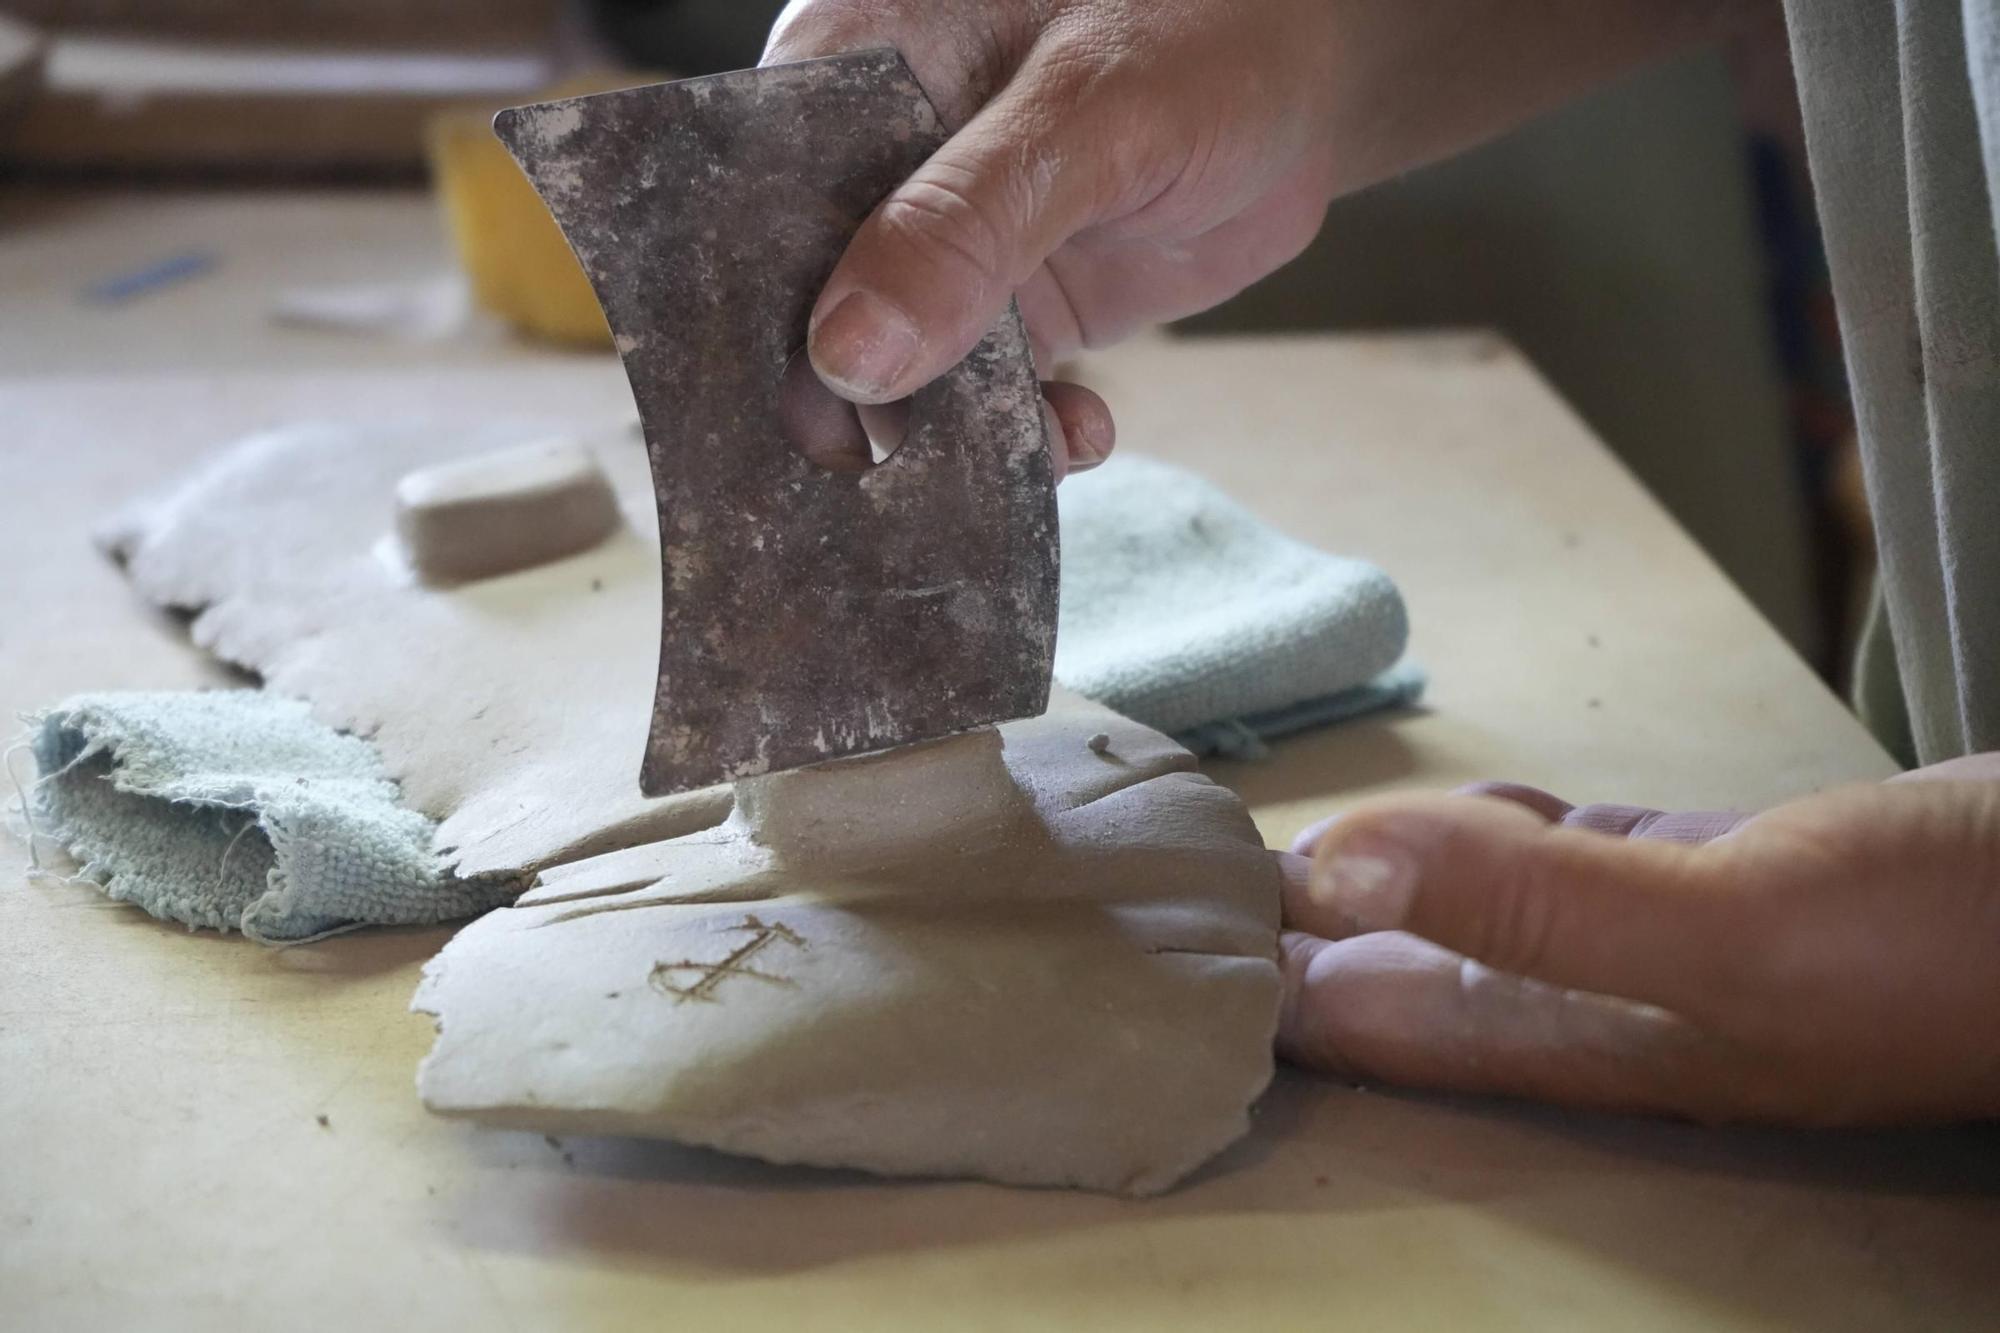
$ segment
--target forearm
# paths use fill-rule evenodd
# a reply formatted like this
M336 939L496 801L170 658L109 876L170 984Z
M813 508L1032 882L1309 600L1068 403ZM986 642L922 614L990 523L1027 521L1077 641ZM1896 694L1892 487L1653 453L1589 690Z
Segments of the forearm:
M1334 46L1328 54L1333 192L1346 193L1470 148L1652 61L1713 41L1778 0L1334 0L1345 13L1332 27Z

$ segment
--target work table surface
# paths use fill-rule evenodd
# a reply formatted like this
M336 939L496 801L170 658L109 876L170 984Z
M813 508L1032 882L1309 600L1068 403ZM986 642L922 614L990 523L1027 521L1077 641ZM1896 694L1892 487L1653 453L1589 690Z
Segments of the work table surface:
M405 1012L420 967L450 930L376 930L285 952L160 924L85 887L25 877L26 843L0 840L0 1323L10 1327L452 1328L1041 1326L1632 1329L1994 1327L2000 1320L2000 1138L1987 1128L1872 1134L1723 1130L1365 1088L1282 1070L1245 1141L1169 1196L1147 1202L777 1168L668 1145L497 1132L427 1117L412 1090L431 1022ZM1509 776L1585 798L1750 807L1892 770L1881 751L1518 356L1490 335L1140 343L1094 359L1088 375L1119 412L1123 447L1194 467L1279 527L1322 548L1375 560L1402 584L1432 686L1424 706L1279 744L1269 759L1208 768L1245 797L1274 846L1312 819L1373 793ZM92 520L238 433L294 418L615 411L626 390L609 358L534 352L490 339L414 345L269 328L261 314L273 283L407 279L440 262L426 204L404 194L129 196L0 194L0 710L17 715L82 689L187 686L225 681L88 546ZM97 272L171 252L178 229L219 255L214 274L113 310L80 307L73 292Z

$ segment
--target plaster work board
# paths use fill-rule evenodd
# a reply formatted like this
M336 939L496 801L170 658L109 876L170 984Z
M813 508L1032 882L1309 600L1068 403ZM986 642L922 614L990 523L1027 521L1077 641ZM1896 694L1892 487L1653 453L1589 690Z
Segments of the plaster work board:
M966 1185L890 1185L620 1141L475 1131L425 1116L410 1088L431 1024L401 1010L446 931L379 932L282 954L164 927L79 890L15 882L0 885L0 1065L35 1077L0 1081L0 1130L16 1148L0 1171L0 1322L30 1326L469 1325L654 1326L663 1308L700 1327L806 1320L820 1327L1321 1325L1586 1329L1880 1328L1921 1309L1934 1327L1991 1327L2000 1309L1989 1270L2000 1236L1994 1135L1974 1130L1892 1135L1730 1133L1383 1092L1282 1072L1248 1138L1184 1188L1147 1203ZM1318 546L1375 556L1404 587L1434 688L1422 715L1375 719L1280 746L1271 762L1209 769L1247 794L1269 840L1364 794L1509 774L1589 798L1753 803L1889 771L1888 761L1514 354L1487 339L1308 340L1134 348L1103 358L1095 379L1118 402L1125 439L1208 474L1268 518ZM103 507L175 476L215 440L303 415L424 410L598 411L620 387L615 366L561 361L548 368L246 380L78 380L0 385L6 464L37 479L0 492L11 573L0 593L0 707L18 711L82 686L182 685L214 675L86 549L82 534Z

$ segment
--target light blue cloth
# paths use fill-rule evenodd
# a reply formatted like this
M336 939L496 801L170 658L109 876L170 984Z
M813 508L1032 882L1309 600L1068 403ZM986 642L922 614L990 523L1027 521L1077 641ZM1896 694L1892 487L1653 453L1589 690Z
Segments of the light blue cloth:
M1417 699L1425 683L1419 669L1401 662L1409 637L1405 606L1393 582L1373 565L1315 550L1276 531L1199 476L1170 464L1128 455L1066 482L1059 493L1062 524L1062 610L1054 674L1067 687L1172 736L1197 753L1255 757L1265 740Z
M30 808L37 829L60 841L82 865L78 876L162 919L221 930L237 929L267 943L297 942L361 924L422 924L468 916L513 900L521 886L510 880L461 880L444 872L432 850L433 821L403 806L372 745L313 720L306 706L256 689L201 692L109 693L74 697L38 718L32 746L41 773Z
M1423 671L1413 663L1403 662L1360 686L1286 707L1201 726L1176 734L1174 739L1197 756L1252 760L1268 757L1268 742L1382 710L1413 705L1420 699L1428 679Z

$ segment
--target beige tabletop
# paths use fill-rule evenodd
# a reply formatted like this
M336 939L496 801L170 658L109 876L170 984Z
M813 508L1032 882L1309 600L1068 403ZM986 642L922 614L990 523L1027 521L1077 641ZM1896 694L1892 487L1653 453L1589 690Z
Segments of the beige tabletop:
M1445 1329L1971 1328L2000 1323L2000 1139L1987 1129L1868 1135L1725 1131L1402 1093L1281 1072L1248 1139L1175 1193L1150 1202L774 1168L666 1145L488 1131L426 1117L411 1086L430 1023L405 1011L419 969L447 930L375 931L284 952L159 924L86 888L23 876L24 843L0 845L0 1327L374 1328L1271 1326ZM1138 345L1100 358L1090 372L1120 413L1126 447L1187 463L1299 538L1380 562L1403 586L1433 685L1424 707L1280 744L1270 759L1210 769L1248 798L1269 840L1370 792L1511 775L1585 798L1749 806L1890 771L1890 762L1522 361L1493 337L1455 336ZM482 342L398 345L268 328L260 316L270 283L411 277L437 261L421 200L354 196L0 197L0 708L12 715L86 688L184 686L224 679L88 549L91 519L237 432L305 415L602 411L624 392L613 365ZM198 215L223 261L211 276L115 312L76 305L75 285ZM328 239L361 233L374 269Z

